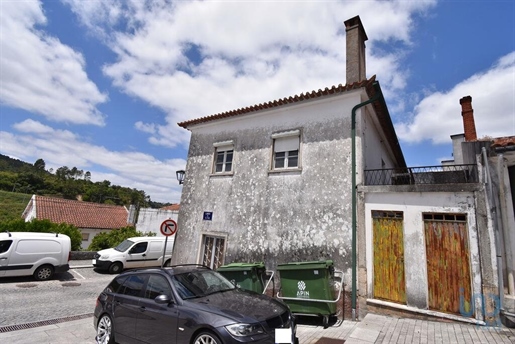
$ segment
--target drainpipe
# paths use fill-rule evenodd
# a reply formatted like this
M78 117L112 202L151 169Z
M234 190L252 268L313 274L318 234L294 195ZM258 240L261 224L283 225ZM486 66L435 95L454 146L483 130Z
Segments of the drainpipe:
M352 212L352 254L352 295L351 299L352 317L352 321L356 321L357 278L357 233L356 216L357 218L356 201L356 149L355 145L356 137L356 111L360 108L374 102L383 97L381 90L377 81L373 85L377 93L374 97L353 107L351 118L351 127L352 145L351 149L352 153L352 163L351 161L352 169Z

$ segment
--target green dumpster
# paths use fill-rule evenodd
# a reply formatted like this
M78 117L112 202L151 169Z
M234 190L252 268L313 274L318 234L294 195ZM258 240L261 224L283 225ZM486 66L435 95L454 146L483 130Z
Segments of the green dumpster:
M309 315L322 316L325 328L328 324L329 317L335 315L337 310L337 303L341 294L341 283L335 283L334 277L335 273L332 259L324 261L296 262L292 263L280 264L277 267L280 277L281 285L281 289L277 296L285 302L290 308L293 313L301 315ZM335 285L339 285L339 290L335 290ZM343 276L343 273L338 271Z
M239 288L253 291L259 293L263 293L265 288L264 280L266 276L266 269L264 263L233 263L219 267L217 271Z

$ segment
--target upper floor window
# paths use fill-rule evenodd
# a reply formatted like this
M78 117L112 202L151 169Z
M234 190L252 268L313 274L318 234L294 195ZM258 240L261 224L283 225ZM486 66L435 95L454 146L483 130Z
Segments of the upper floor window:
M274 141L273 144L274 149L273 154L273 162L272 169L285 169L298 168L299 166L300 131L298 130L291 131L273 134L272 137Z
M232 139L231 141L219 142L214 144L215 150L214 164L213 173L225 173L232 172L233 155L234 151L234 145Z

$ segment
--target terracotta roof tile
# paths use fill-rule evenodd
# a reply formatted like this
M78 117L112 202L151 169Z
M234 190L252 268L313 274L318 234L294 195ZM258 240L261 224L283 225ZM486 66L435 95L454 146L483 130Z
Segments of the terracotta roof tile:
M40 220L47 219L54 223L66 223L74 225L80 228L113 229L121 228L130 225L127 221L128 219L128 210L123 206L119 206L86 202L41 196L35 196L36 214L36 218Z
M190 126L204 123L212 121L241 115L281 106L300 102L311 99L319 98L336 94L339 94L364 87L369 91L376 78L375 74L374 76L367 80L350 84L334 86L321 90L321 89L296 95L251 106L221 113L199 118L181 122L177 124L186 129Z
M515 136L511 136L507 137L503 137L495 138L494 137L492 147L494 148L501 147L505 147L515 145Z
M180 208L180 204L171 204L171 205L160 208L161 210L165 210L178 211Z

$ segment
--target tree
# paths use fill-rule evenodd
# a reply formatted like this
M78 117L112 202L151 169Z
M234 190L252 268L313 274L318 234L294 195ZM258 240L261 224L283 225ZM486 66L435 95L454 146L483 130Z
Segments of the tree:
M124 240L132 237L151 236L156 236L156 234L151 232L147 233L143 233L139 231L137 231L135 227L131 226L127 226L122 228L113 230L109 232L104 232L96 234L87 250L92 251L97 251L108 248L115 247L120 244Z
M39 171L44 171L46 166L46 165L44 160L40 158L41 159L36 160L35 164L34 162L34 167Z
M26 222L22 219L17 219L0 223L0 227L5 231L6 230L10 232L32 232L55 233L63 234L69 236L71 240L71 251L77 251L81 250L82 238L81 232L76 226L64 223L58 224L53 223L48 220L40 220L34 219L30 222Z

